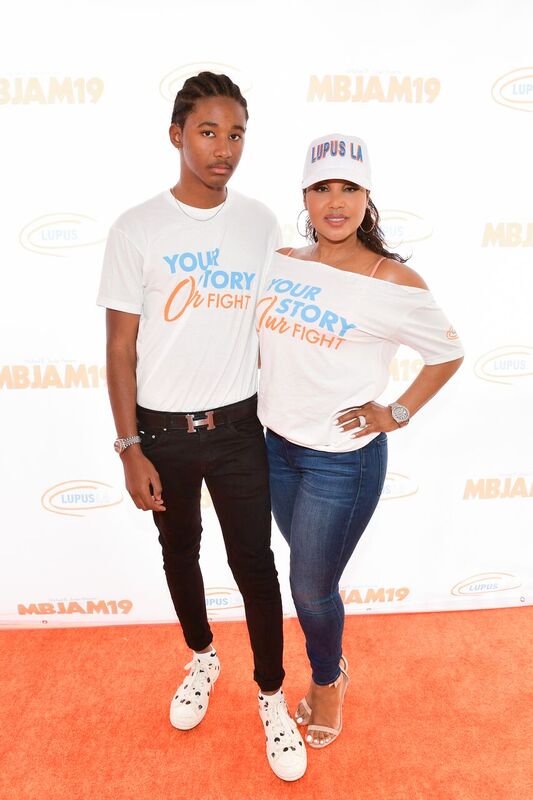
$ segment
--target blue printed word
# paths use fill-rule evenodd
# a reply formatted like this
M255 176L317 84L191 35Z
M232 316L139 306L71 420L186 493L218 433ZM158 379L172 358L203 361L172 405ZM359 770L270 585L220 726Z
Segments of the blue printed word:
M206 251L188 251L162 257L169 267L171 274L176 274L178 267L182 272L190 273L196 270L202 270L204 274L197 278L197 286L204 288L211 287L217 289L231 289L250 290L256 274L242 271L234 271L228 272L221 268L213 270L212 267L219 267L218 261L220 254L219 248Z
M285 279L273 278L267 290L273 289L278 293L286 293L290 295L283 298L274 310L280 314L286 314L290 317L298 317L306 323L316 323L319 327L324 328L340 337L344 337L348 330L358 327L354 324L347 322L345 318L328 309L324 310L314 303L305 303L306 300L314 301L321 291L320 287L297 283Z
M215 248L214 250L204 251L178 253L168 256L163 256L164 261L169 265L172 274L176 274L176 266L179 266L182 271L191 272L199 268L205 270L209 267L214 266L218 266L218 259L220 252L219 248Z

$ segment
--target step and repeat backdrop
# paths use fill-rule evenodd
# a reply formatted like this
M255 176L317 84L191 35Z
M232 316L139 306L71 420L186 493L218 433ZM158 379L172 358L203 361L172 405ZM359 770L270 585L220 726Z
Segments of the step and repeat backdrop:
M346 613L367 614L471 609L532 604L533 590L532 542L533 276L533 61L529 36L533 17L527 2L485 3L364 2L332 8L320 2L205 2L200 6L149 0L20 3L1 32L0 112L3 196L0 394L2 436L0 623L6 627L117 624L175 620L164 578L155 528L149 515L136 510L124 487L121 462L111 447L115 436L106 390L104 312L95 303L106 233L117 214L174 184L180 166L167 134L174 96L187 77L204 69L228 73L241 87L249 102L250 117L245 154L231 185L269 205L277 214L287 246L303 243L295 224L301 207L300 176L308 141L329 131L357 135L368 142L374 175L374 196L390 248L411 257L410 264L422 274L463 340L468 355L457 377L405 429L389 435L389 470L379 507L341 581ZM229 569L208 491L202 498L204 528L202 560L208 610L213 619L242 618L242 602ZM395 401L422 367L418 353L402 348L392 363L384 402ZM273 541L287 615L294 614L288 583L288 550L277 529Z

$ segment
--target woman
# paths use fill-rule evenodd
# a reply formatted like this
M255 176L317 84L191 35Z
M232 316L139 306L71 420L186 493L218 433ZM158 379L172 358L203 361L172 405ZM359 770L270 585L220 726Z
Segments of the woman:
M423 279L403 263L404 259L386 250L377 210L369 197L371 186L368 152L364 142L354 137L331 135L313 141L308 150L302 186L308 217L308 247L278 251L274 256L257 312L262 367L258 414L267 431L273 511L278 527L290 546L290 583L296 610L305 635L312 674L309 690L296 711L297 722L308 725L306 738L311 747L325 747L337 737L342 727L342 703L348 682L347 662L342 653L344 609L339 593L339 579L377 505L386 474L388 433L406 425L421 407L440 390L461 365L463 351L453 327L436 304ZM386 407L375 402L387 386L389 365L400 343L419 351L426 366L396 402Z

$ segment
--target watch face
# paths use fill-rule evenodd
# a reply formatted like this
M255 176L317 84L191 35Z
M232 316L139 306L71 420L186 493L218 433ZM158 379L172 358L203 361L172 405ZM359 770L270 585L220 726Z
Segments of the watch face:
M114 443L114 451L120 454L122 450L122 443L120 439L117 439Z
M404 406L400 405L396 405L391 408L393 419L399 423L404 422L409 420L409 414L408 409Z

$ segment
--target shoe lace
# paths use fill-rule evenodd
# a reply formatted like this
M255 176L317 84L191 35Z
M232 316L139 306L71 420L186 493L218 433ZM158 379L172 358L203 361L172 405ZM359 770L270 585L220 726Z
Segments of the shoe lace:
M293 739L295 735L295 724L291 719L289 715L285 700L284 699L274 703L269 703L266 709L266 714L270 728L270 743L276 750L284 750L284 748L295 750Z
M184 667L185 670L192 670L181 686L179 692L180 699L188 700L197 691L209 691L208 686L208 679L210 670L208 664L204 665L199 660L195 659Z

